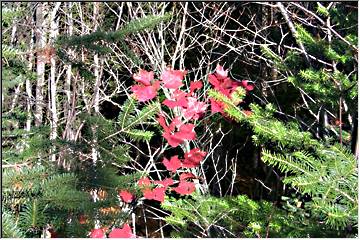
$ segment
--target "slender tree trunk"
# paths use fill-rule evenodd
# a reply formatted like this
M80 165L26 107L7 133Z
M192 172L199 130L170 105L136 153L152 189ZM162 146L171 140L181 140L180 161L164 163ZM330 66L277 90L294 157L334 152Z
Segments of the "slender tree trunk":
M53 140L57 138L58 115L57 110L57 104L56 97L57 93L56 72L56 62L54 54L51 54L50 57L50 84L49 82L50 88L50 100L51 122L51 127L50 140ZM49 45L53 45L56 38L58 34L58 29L57 31L58 24L56 20L55 21L56 14L61 4L61 2L57 2L49 17L50 33ZM51 154L51 160L55 162L56 158L55 154ZM52 153L56 150L53 146Z
M37 76L36 91L35 114L35 126L41 126L43 119L43 114L44 98L43 89L45 81L45 60L43 54L43 50L45 47L47 38L46 37L46 21L44 21L44 13L48 4L44 2L39 2L36 11L36 37L37 59Z
M27 118L25 127L26 131L30 131L31 130L32 114L32 97L33 99L32 90L32 85L29 79L27 77L26 81L26 85L27 101L26 99L27 105ZM30 51L28 61L28 70L32 73L34 54L33 55L34 44L34 39L33 41L34 34L34 30L31 31L31 36L29 49Z

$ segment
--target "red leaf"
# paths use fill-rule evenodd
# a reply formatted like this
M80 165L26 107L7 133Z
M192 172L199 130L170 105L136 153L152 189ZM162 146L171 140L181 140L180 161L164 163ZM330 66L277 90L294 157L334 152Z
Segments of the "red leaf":
M186 93L178 89L176 89L171 95L171 99L165 99L162 103L170 108L179 107L185 107L187 106Z
M143 177L139 179L138 182L138 186L141 187L149 187L151 184L151 182L149 178L147 177Z
M187 73L187 71L176 70L172 70L168 68L161 74L161 77L160 77L163 82L165 87L168 88L172 89L176 89L182 86L183 86L182 80Z
M138 82L144 84L142 85L150 86L151 84L151 82L154 78L154 72L152 71L149 72L145 70L141 69L140 69L139 73L137 73L133 75L133 79Z
M194 92L195 90L200 89L203 87L203 83L200 81L191 81L190 84L190 94Z
M224 104L221 102L215 100L211 98L210 100L211 102L211 111L212 115L214 113L221 112L219 113L224 113L223 108L224 108Z
M169 186L173 185L174 183L173 179L169 178L167 178L161 181L155 181L155 183L161 185L166 188Z
M207 105L203 102L199 101L198 102L196 98L192 97L188 97L187 100L187 105L186 109L182 109L183 114L186 119L192 119L196 120L199 119L202 114L206 111L207 107Z
M194 174L190 173L181 173L180 176L180 181L181 181L192 178L196 178L196 176Z
M215 89L219 89L220 87L220 82L214 74L209 74L208 79L209 83L212 84Z
M109 237L110 238L132 238L135 236L132 233L131 227L127 224L125 224L124 223L123 228L115 228L110 232Z
M222 66L218 64L216 68L216 73L218 78L221 79L226 78L228 75L228 70L224 70L223 66Z
M195 184L191 182L181 181L180 181L179 185L175 188L172 189L174 190L178 193L182 195L186 195L191 194L194 190L195 192Z
M183 163L183 167L186 167L191 168L196 167L200 165L200 163L206 155L207 153L197 148L195 148L189 151L190 152L185 153L185 157Z
M171 156L170 162L168 159L164 158L163 162L162 162L165 166L168 171L171 171L175 173L177 169L179 169L181 166L181 161L179 160L177 155L172 157Z
M158 187L160 188L155 188L152 190L147 189L143 191L144 195L145 198L149 200L154 200L162 202L164 201L166 188L164 187Z
M127 203L131 203L133 201L134 197L131 193L125 190L121 190L119 196L120 194L120 196L122 200L123 201Z
M173 147L177 147L180 144L184 142L184 140L176 137L175 135L169 132L164 132L162 136L168 141L169 145Z
M248 91L252 91L254 89L254 85L250 84L249 85L247 80L244 80L241 82L243 87Z
M185 140L195 140L196 138L196 133L194 131L194 124L183 124L185 125L181 125L178 132L175 133L176 137Z
M105 235L102 229L92 229L90 234L90 238L104 238L105 236Z
M139 102L145 102L152 99L157 96L157 92L159 87L159 82L157 81L152 85L148 86L142 85L135 85L131 87L131 91L135 94L136 98Z

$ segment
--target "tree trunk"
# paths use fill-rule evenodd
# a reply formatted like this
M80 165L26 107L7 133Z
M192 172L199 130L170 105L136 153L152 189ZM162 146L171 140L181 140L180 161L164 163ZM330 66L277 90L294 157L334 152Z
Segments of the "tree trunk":
M44 101L43 89L45 81L45 60L43 54L42 54L46 44L47 39L45 29L46 31L46 21L44 21L44 12L46 11L47 3L43 2L39 2L36 11L36 37L37 59L37 76L36 91L35 114L35 126L41 126L43 119L43 111Z

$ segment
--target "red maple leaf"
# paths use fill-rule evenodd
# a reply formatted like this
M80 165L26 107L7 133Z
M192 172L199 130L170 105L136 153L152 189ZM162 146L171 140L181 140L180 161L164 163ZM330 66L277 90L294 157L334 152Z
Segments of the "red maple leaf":
M149 178L147 177L143 177L139 179L138 182L138 186L141 187L149 187L151 184L151 182Z
M203 87L203 83L200 81L191 81L190 84L190 95L196 90L201 89Z
M109 237L110 238L132 238L135 236L132 233L131 227L127 224L125 224L124 223L123 228L115 228L110 232Z
M168 171L171 171L175 173L177 169L179 169L181 166L181 161L179 160L177 155L170 158L172 159L169 160L165 158L164 159L162 163L163 163Z
M166 188L164 187L160 187L156 188L152 189L154 190L146 189L143 192L145 198L149 200L154 200L162 202L164 201Z
M182 143L186 140L195 140L196 138L196 134L194 131L194 124L182 124L180 120L176 117L168 127L167 125L164 129L163 137L167 140L170 146L175 147ZM175 132L174 133L175 127L176 125L179 129L179 131Z
M129 192L125 190L121 190L119 194L120 198L121 196L122 201L127 202L125 203L130 203L132 202L134 198L133 194L132 194Z
M182 195L187 195L192 193L195 189L195 184L191 182L181 181L180 181L179 185L177 187L173 188L173 190Z
M169 178L165 178L164 180L158 181L154 181L156 185L157 184L158 184L166 188L169 186L173 185L174 183L173 179Z
M196 120L199 119L206 110L207 108L207 106L204 102L198 101L197 102L197 98L193 97L188 97L187 99L187 103L186 108L183 108L182 111L183 114L186 119L192 119Z
M167 68L161 75L161 77L160 77L163 82L165 87L171 89L176 89L182 86L183 86L182 80L187 73L187 71L177 70L172 70L169 68Z
M192 173L181 173L180 176L180 181L182 181L187 179L196 178L196 176Z
M182 162L183 167L193 168L199 166L200 164L200 163L206 155L207 153L197 148L195 148L189 151L190 152L185 153L185 157L183 163Z
M248 91L252 91L254 89L254 85L250 84L249 85L247 80L242 80L241 83L244 88Z
M170 108L181 107L186 107L187 104L186 97L187 94L179 89L177 89L170 95L170 99L165 99L162 103Z
M157 92L160 86L159 83L159 81L155 81L153 84L148 86L144 85L135 85L131 87L131 91L135 94L136 98L139 102L145 102L152 99L157 96Z
M133 79L138 82L141 83L146 86L150 86L151 85L151 81L153 81L154 77L154 72L152 71L149 72L145 70L141 69L140 69L139 73L133 74Z
M216 112L224 113L224 103L218 101L214 99L210 98L211 106L211 113L218 113Z
M90 234L90 238L104 238L105 236L104 231L101 229L92 229Z

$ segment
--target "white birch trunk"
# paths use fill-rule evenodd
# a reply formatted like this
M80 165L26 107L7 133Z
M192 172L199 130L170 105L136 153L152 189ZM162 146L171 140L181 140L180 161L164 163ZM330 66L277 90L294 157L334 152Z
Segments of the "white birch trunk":
M41 53L45 46L47 40L45 31L46 27L46 21L44 21L44 13L46 9L47 3L43 2L39 2L36 11L36 37L37 59L37 76L36 91L35 114L34 112L35 120L35 126L41 126L43 119L43 114L44 98L43 89L45 81L45 60Z

